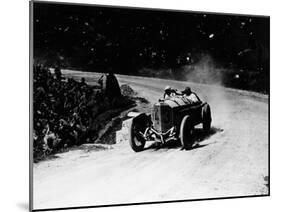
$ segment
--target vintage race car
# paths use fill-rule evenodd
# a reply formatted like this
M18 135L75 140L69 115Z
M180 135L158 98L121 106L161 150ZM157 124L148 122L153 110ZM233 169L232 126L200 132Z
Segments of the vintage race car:
M211 110L209 104L201 101L194 103L183 101L182 96L172 98L159 100L157 103L155 103L152 109L152 113L148 115L144 113L132 113L128 115L133 117L129 129L129 142L132 149L136 152L143 151L146 141L153 141L158 140L163 144L168 141L175 140L180 140L181 144L184 149L190 149L194 143L192 137L194 126L202 123L203 129L206 133L210 130L212 118L211 117Z

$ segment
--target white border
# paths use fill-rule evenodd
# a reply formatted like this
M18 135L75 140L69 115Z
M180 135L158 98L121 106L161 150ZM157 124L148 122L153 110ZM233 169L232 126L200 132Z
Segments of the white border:
M12 1L3 1L1 7L1 40L1 81L0 85L1 97L1 147L0 161L1 163L1 179L0 183L1 191L1 211L27 211L28 205L28 161L29 113L29 102L28 97L29 87L28 58L29 46L28 25L29 17L28 0L16 0ZM244 14L267 15L271 15L271 197L206 201L164 204L134 206L105 208L83 209L76 211L144 211L142 210L153 211L157 210L166 211L235 211L270 211L281 207L279 201L281 176L280 173L280 130L280 89L281 70L279 62L280 60L280 51L281 29L280 24L281 16L279 2L271 0L264 1L236 0L229 1L217 0L192 0L188 1L184 0L163 1L157 0L130 0L68 0L68 2L95 4L127 6L157 8L202 11L235 13Z

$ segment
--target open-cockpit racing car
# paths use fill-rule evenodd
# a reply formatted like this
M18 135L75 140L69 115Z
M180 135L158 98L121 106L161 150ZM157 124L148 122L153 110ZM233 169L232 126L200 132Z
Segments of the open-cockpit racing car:
M180 140L181 144L184 149L191 149L194 142L193 141L192 136L195 126L202 123L203 129L207 134L210 129L212 120L211 115L211 110L209 104L200 100L196 102L188 101L181 95L176 95L166 99L161 99L156 103L153 106L151 114L141 113L134 113L129 129L129 142L132 149L136 152L142 151L147 141L159 141L163 144L172 140Z

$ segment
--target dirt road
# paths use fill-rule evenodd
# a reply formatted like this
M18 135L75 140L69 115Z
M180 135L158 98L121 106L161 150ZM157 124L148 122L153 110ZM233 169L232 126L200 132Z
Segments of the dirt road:
M213 86L167 80L152 79L118 75L120 84L127 83L142 96L146 98L152 103L156 101L161 97L163 90L166 84L182 90L187 84L211 105L213 117L212 132L208 137L202 137L198 130L198 147L189 151L185 151L176 146L172 147L156 148L152 147L140 153L136 153L132 151L127 141L95 151L74 150L69 152L57 155L55 159L42 162L34 165L34 209L98 205L128 203L161 201L205 198L228 197L250 195L268 195L267 178L268 180L268 97L260 94ZM87 73L71 72L73 76L79 77L84 76L88 82L95 81L99 75ZM64 74L70 74L66 70Z

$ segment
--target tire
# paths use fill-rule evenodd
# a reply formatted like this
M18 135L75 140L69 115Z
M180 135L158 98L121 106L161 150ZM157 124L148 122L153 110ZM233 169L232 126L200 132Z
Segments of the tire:
M146 142L146 140L139 135L137 134L138 126L135 122L134 119L133 119L130 125L129 130L129 143L131 147L135 152L139 152L143 150Z
M193 130L193 126L192 124L191 117L187 115L182 119L182 120L180 128L180 139L183 149L191 149L193 144L192 134Z
M210 131L211 125L211 120L212 122L211 115L211 110L209 104L207 104L203 106L202 111L202 119L203 129L205 133L208 133Z

